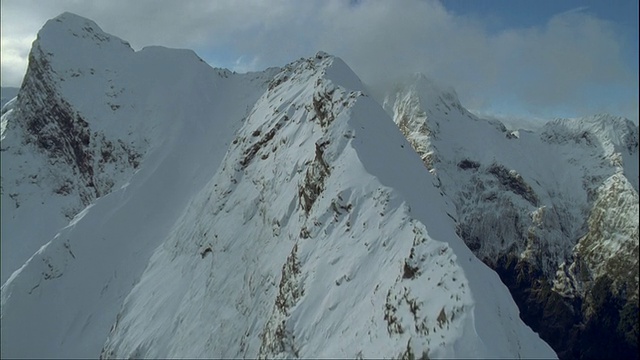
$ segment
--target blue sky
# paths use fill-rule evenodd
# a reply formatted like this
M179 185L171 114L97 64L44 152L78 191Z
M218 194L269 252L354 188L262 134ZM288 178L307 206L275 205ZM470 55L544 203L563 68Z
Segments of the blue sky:
M619 38L622 45L621 54L631 77L638 78L639 49L638 22L638 1L622 0L603 1L599 0L584 1L574 0L547 0L525 1L485 0L480 1L458 0L446 0L441 3L451 12L458 15L476 19L484 24L489 33L496 34L509 29L520 28L533 28L542 26L552 18L561 14L577 13L606 21L611 27ZM584 91L588 93L588 98L603 98L616 99L634 92L635 86L635 97L637 101L638 92L637 85L624 86L611 84L593 85ZM518 99L507 97L495 102L495 108L509 112L518 110ZM560 105L554 113L560 116L571 116L572 111L570 105L565 109ZM635 120L637 125L637 102Z
M298 58L312 56L318 49L342 57L366 83L384 83L418 71L455 88L465 106L480 113L505 118L547 119L559 116L579 116L602 112L625 116L638 123L638 0L588 1L567 0L507 1L488 0L404 1L325 0L296 1L223 0L211 1L189 0L84 0L2 0L0 4L2 33L2 86L18 86L22 78L30 45L44 22L64 11L70 11L96 21L105 31L129 41L135 49L150 45L193 49L210 64L242 72L283 65Z
M637 0L594 0L588 1L568 0L507 1L503 0L445 0L442 4L452 12L463 16L475 16L485 18L489 31L498 32L507 28L522 27L532 27L541 25L557 14L572 12L581 12L610 22L615 29L617 34L624 38L624 43L628 45L624 49L630 67L634 68L637 74L638 68L639 38L638 34L639 24L638 16L639 8Z

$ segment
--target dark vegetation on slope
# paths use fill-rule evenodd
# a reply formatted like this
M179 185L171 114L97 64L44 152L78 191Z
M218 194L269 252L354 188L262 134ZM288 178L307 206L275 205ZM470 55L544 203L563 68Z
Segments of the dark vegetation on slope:
M606 275L597 279L592 290L585 299L576 298L572 299L563 297L552 290L551 285L544 277L541 271L525 261L521 261L514 255L502 256L496 263L495 270L510 291L520 311L520 318L535 331L556 351L560 359L638 359L639 309L637 300L627 300L611 291L611 280ZM586 311L589 306L592 311Z

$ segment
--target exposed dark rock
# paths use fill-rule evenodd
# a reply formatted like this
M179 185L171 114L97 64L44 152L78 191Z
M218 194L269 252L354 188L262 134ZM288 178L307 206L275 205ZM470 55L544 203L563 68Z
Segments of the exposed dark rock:
M290 77L286 76L279 76L270 81L270 82L268 86L268 90L270 91L274 89L284 82L288 81Z
M307 169L303 183L299 185L298 194L299 198L299 202L304 211L308 215L314 203L324 189L324 184L325 178L329 176L330 172L330 168L323 156L325 147L329 144L329 141L325 141L316 143L315 154L314 160Z
M573 353L581 358L589 359L593 358L604 359L608 358L615 359L622 358L629 359L638 358L638 326L639 322L638 313L638 301L625 300L611 291L611 279L605 275L596 280L595 284L585 300L583 310L586 315L577 337L579 353ZM590 310L584 311L586 306Z
M318 92L314 93L313 102L313 108L319 121L320 125L324 128L328 126L332 123L334 119L333 108L333 104L332 99L334 90L330 90L325 92Z
M579 312L574 311L575 305L555 292L551 291L551 287L543 277L542 272L527 262L519 260L516 255L502 255L495 264L494 268L511 293L520 310L520 318L535 331L561 356L572 348L569 344L571 335L569 331L579 324L580 318Z
M114 173L105 171L105 164L114 164L115 168L122 171L126 168L138 168L141 155L134 147L121 140L108 140L103 133L92 131L88 120L65 99L59 88L58 82L63 80L51 66L50 61L53 54L46 53L36 44L29 55L28 69L18 96L14 126L21 131L21 136L25 144L29 144L46 157L55 166L60 185L54 185L51 191L64 196L71 195L78 196L78 208L74 210L70 208L66 216L73 217L76 211L87 205L96 198L108 193L114 185Z
M416 276L420 268L412 266L405 260L403 268L403 274L402 278L405 279L414 279Z
M279 122L265 134L262 137L262 138L244 151L244 156L240 163L242 167L247 167L259 150L273 138L278 130L282 127L282 123ZM251 135L255 137L260 136L261 132L259 130L255 130Z
M387 323L387 328L389 335L398 334L403 334L404 330L400 321L396 315L398 309L392 304L391 293L391 289L387 294L384 310L384 319Z
M492 174L499 180L500 184L508 190L520 196L533 205L537 207L539 203L539 199L529 184L526 183L522 177L514 171L509 171L502 165L494 163L486 170L491 174Z
M212 253L212 249L211 247L207 247L201 251L200 254L203 259L204 259L207 254Z
M82 181L86 190L80 194L84 202L89 202L91 198L99 196L99 190L95 187L93 163L93 155L88 149L91 139L91 133L87 121L79 114L73 110L72 106L59 96L51 76L53 72L45 55L38 53L40 48L34 47L29 57L29 66L19 98L22 120L26 132L25 137L26 143L32 143L49 157L61 159L68 164Z
M304 294L304 289L301 282L298 277L301 271L301 265L297 257L298 247L296 243L293 247L282 268L281 277L278 294L275 301L273 312L261 335L261 343L258 358L272 358L278 354L289 354L299 358L299 351L295 341L295 337L287 328L286 324L287 318L290 314L290 310Z
M468 159L465 159L461 161L456 165L461 169L464 170L473 169L477 169L481 166L480 165L479 163Z

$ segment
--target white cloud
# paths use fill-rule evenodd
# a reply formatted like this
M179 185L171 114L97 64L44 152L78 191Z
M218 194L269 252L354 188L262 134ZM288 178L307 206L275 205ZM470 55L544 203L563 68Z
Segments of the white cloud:
M29 50L33 39L30 37L25 37L21 38L16 38L2 39L0 46L1 77L3 84L5 83L16 86L21 83L23 77L26 70Z
M487 30L489 20L453 14L437 1L370 2L324 1L233 1L161 0L59 1L2 0L2 52L10 54L2 58L2 85L16 85L25 68L22 63L29 46L24 38L34 38L37 30L48 19L64 11L71 11L95 20L103 29L128 41L137 49L148 44L194 49L206 60L231 67L236 71L257 70L270 66L278 66L321 50L341 56L366 82L390 79L408 72L421 72L454 86L465 104L476 109L498 108L507 102L514 108L540 116L552 116L560 111L580 114L605 110L615 113L637 118L638 70L626 63L622 53L623 43L611 24L592 15L580 8L557 15L539 26L527 28L509 28L497 33Z

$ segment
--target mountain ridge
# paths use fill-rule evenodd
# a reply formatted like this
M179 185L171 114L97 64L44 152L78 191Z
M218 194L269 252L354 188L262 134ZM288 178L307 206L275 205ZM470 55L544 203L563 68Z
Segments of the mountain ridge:
M47 23L34 47L33 61L15 105L3 115L3 174L14 174L3 191L3 265L8 244L26 237L20 233L34 214L49 215L63 211L60 201L83 201L82 191L95 194L85 197L88 206L70 212L68 226L40 227L44 234L30 233L34 246L42 247L2 284L2 357L116 357L183 356L308 357L312 356L397 357L431 356L554 357L553 351L517 317L517 308L497 275L476 259L455 233L452 207L439 191L404 137L343 61L323 53L267 72L242 75L210 68L188 52L151 47L132 53L120 39L105 34L86 19L65 13ZM135 143L137 166L119 171L88 160L102 158L117 140ZM56 182L39 178L37 185L27 181L30 174L10 171L27 162L73 182L67 194L55 194ZM65 38L87 51L82 58L63 60L54 47L66 48ZM90 55L109 45L122 48L126 55L107 59ZM113 176L113 185L95 193L102 175ZM5 208L5 196L24 201ZM62 145L49 141L59 135L69 136ZM131 165L124 152L116 161Z
M343 74L347 69L343 62L333 58L325 58L325 54L319 53L312 61L329 62L331 63L324 71L327 77L313 78L307 83L315 84L306 92L312 92L305 96L308 100L307 105L303 108L313 108L313 111L308 112L304 109L301 114L294 110L300 106L298 95L305 99L304 92L294 86L298 79L295 75L304 76L308 72L295 70L302 68L306 70L311 69L315 66L309 60L305 60L295 66L293 70L293 76L289 77L290 72L286 70L281 77L277 76L274 80L278 85L273 86L273 94L267 93L265 98L278 98L279 88L285 87L281 90L285 93L295 93L294 98L289 98L285 95L283 100L272 105L276 110L282 106L286 106L287 112L283 115L284 109L277 111L273 111L274 117L267 117L267 124L263 123L263 116L258 113L248 116L245 130L241 130L239 134L238 145L242 144L253 137L258 137L258 139L253 141L253 145L246 145L245 151L237 151L237 155L231 157L232 162L222 167L227 170L233 178L237 180L237 185L232 180L231 193L224 189L220 189L220 182L216 182L210 187L215 188L215 192L229 195L228 201L231 202L233 198L243 197L247 194L255 193L258 197L257 208L257 214L253 215L255 210L248 214L233 216L231 218L236 219L242 217L248 222L243 225L250 228L251 222L257 217L256 215L261 214L262 219L258 219L258 223L262 221L266 218L268 223L275 224L274 227L273 235L259 235L260 243L269 244L269 238L277 238L288 233L290 241L299 237L300 240L295 241L285 262L282 268L282 274L279 286L280 291L276 297L275 304L272 314L264 326L264 330L262 333L262 340L258 352L258 357L269 357L292 356L296 357L321 356L357 356L359 353L361 357L379 356L379 351L384 351L381 349L376 350L364 348L358 349L358 345L351 342L351 341L339 340L329 333L324 333L324 336L309 336L307 345L304 342L305 338L305 332L314 330L305 330L305 326L308 322L301 319L311 310L313 314L317 309L317 302L324 297L318 293L318 289L322 289L333 288L333 286L352 288L359 278L363 276L358 269L358 267L365 266L371 266L371 260L364 263L355 262L356 268L337 278L335 280L329 279L322 280L315 273L324 267L322 261L318 262L318 256L310 255L321 250L316 248L320 245L310 245L309 241L317 242L320 241L335 245L331 246L340 246L331 239L337 235L331 235L338 229L345 234L351 232L350 228L360 226L360 222L358 213L371 206L364 206L358 203L369 196L355 196L355 193L361 191L360 186L350 189L349 187L339 190L335 196L330 196L336 189L332 179L345 179L353 176L336 175L339 171L348 173L354 171L350 168L346 168L340 165L340 159L351 152L349 143L355 148L358 158L364 161L362 165L367 169L366 173L370 173L372 168L377 168L378 173L381 171L380 164L387 164L387 161L380 161L377 155L382 156L382 154L378 154L373 148L368 148L363 153L357 150L358 143L362 145L367 144L377 144L381 141L367 141L368 136L385 134L384 139L388 136L390 132L374 131L367 132L366 129L376 125L378 121L374 122L373 120L380 117L372 115L370 109L375 108L367 96L362 96L358 91L354 92L336 85L331 79L333 72ZM297 217L303 220L299 226L290 227L296 223L295 216L273 221L268 221L272 217L269 215L272 211L279 212L277 202L282 202L283 206L283 210L288 209L287 211L297 211L292 209L291 204L296 203L295 196L296 191L285 191L286 194L294 195L293 199L286 198L282 200L277 200L280 196L271 195L272 187L269 186L270 180L268 175L270 171L266 169L271 169L275 167L269 163L278 159L279 164L287 164L289 161L282 158L283 154L287 154L282 152L291 149L278 145L269 145L274 143L279 144L283 142L277 139L289 139L302 142L299 146L293 146L294 149L301 146L304 147L305 143L310 145L305 146L309 154L314 158L305 162L309 164L306 171L295 171L294 174L299 172L298 179L299 208L297 209L302 213ZM152 349L143 345L142 353L138 352L140 348L141 344L149 344L149 342L132 339L124 334L131 331L132 327L140 329L146 327L145 323L140 321L139 313L125 314L121 318L119 323L127 330L119 334L116 332L113 336L120 339L116 342L116 346L109 345L112 341L108 341L104 353L106 358L113 356L117 357L128 354L150 354L145 351L151 351L152 356L162 356L164 353L158 353L156 349ZM407 294L407 284L402 292L401 287L394 289L390 289L387 295L387 303L384 308L387 309L383 319L377 319L373 317L370 324L371 328L370 333L373 334L374 329L378 328L379 321L384 319L387 323L383 330L383 334L387 332L393 336L400 336L406 338L407 335L401 336L408 331L403 324L407 319L402 320L402 318L399 314L404 304L402 299L396 306L392 300L399 295L409 299L408 301L412 303L417 300ZM474 345L467 343L463 352L449 352L453 350L447 346L444 350L438 346L433 347L429 347L429 336L424 339L420 339L420 332L413 334L414 330L411 330L412 337L408 339L407 345L403 342L397 343L398 340L394 341L396 349L403 349L406 347L407 351L417 354L431 354L434 356L441 356L448 354L455 356L455 354L465 354L469 351L472 351L467 354L481 354L488 350L488 355L497 350L492 350L483 346ZM224 235L217 233L210 241L201 253L202 254L210 247L212 252L202 256L205 257L212 256L212 261L220 263L223 260L216 255L216 249L222 247L225 257L232 257L234 252L233 248L238 245L231 245L234 243L228 243L225 246L225 241L230 241ZM251 351L255 349L252 344L251 340L247 340L247 342L241 341L237 346L248 351L243 354L236 354L232 349L236 346L231 346L224 352L218 354L215 344L219 342L227 342L227 340L222 339L213 342L214 346L210 349L214 352L214 356L251 356ZM399 199L394 199L393 193L385 195L386 191L379 188L375 190L373 188L367 191L373 191L375 195L371 198L381 197L392 195L385 203L389 201L388 210L392 212L388 214L383 213L374 215L374 219L388 216L397 219L398 215L395 214L395 206L390 204L403 200ZM328 321L339 327L335 330L343 329L346 330L353 326L352 321L359 321L351 315L350 323L345 323L341 321L336 322L333 316L325 312L322 318L315 317L316 321L321 324ZM173 342L180 343L180 348L202 349L203 348L207 349L207 344L196 345L197 338L187 340L183 337L174 340L168 339L170 349ZM149 299L145 294L149 292L148 287L153 286L149 284L146 291L141 289L137 292L132 292L131 297L142 298L139 302L132 300L132 304L125 304L125 308L133 308L140 309L146 307L143 299ZM149 276L154 276L158 278L155 282L151 279L147 279L148 283L153 283L158 284L163 272L162 267L166 265L164 261L155 267L148 269ZM384 174L388 175L395 174L382 182L388 185L392 184L404 179L403 177L397 177L401 172L387 171L386 168ZM371 224L367 221L366 223L361 223L364 229L353 233L352 239L355 235L355 239L362 238L363 235L358 233L361 231L371 236L371 231L366 229L376 224ZM436 326L441 328L445 321L449 323L449 320L442 320L451 316L455 317L456 312L462 311L462 317L465 318L463 309L454 310L453 315L443 315L449 313L448 309L446 313L442 307L442 313L441 326L436 321ZM402 144L407 144L390 122L385 124L390 131L395 131L397 139ZM328 336L331 339L336 339L329 341L330 346L326 346L325 341L322 346L311 339L324 338ZM171 249L182 246L178 243L173 242L177 240L173 240L165 248L167 253ZM261 190L259 192L247 190L241 190L242 183ZM452 221L443 214L428 212L435 217L443 217L438 221ZM345 256L353 252L343 252L344 255L340 255L334 260L329 262L329 264L336 263L336 265L341 263L340 257ZM312 142L305 140L305 136L301 136L301 131L305 134L311 134L316 140ZM281 132L287 133L289 131L294 131L299 134L294 137L289 137L285 135L280 136ZM346 126L356 119L362 119L355 123L355 127L349 127L344 130L338 130ZM326 282L328 280L331 285L317 286L311 286L318 281ZM411 207L411 212L422 213L426 210L420 210L418 205ZM328 307L330 311L339 311L340 307L339 303ZM206 214L210 212L196 208L193 212L196 214ZM415 315L419 320L422 316L417 309L420 305L416 302L414 311L418 312ZM340 348L343 346L355 347L352 353L345 352L346 348ZM251 167L258 167L262 168L266 166L265 170L255 171L252 175ZM416 176L424 176L419 167L411 168L416 170ZM388 231L384 225L380 224L377 231ZM254 338L253 332L250 326L248 334L249 339ZM200 223L204 220L197 220L193 221L185 221L185 224L196 223ZM343 132L344 136L337 134L331 136L330 133L335 131ZM416 266L415 270L423 267L419 263L406 266ZM366 111L366 115L355 116L359 111ZM192 257L192 262L199 262L202 260L197 257ZM169 351L167 356L175 356L179 353ZM440 250L443 255L448 252L445 246ZM368 307L366 303L358 306L354 304L355 308ZM378 303L381 299L378 295L377 300L375 296L371 300ZM364 153L368 159L376 158L376 161L365 161ZM254 178L249 182L245 182L244 179L249 176ZM267 109L267 113L271 113L271 103L267 102L266 104L270 104ZM260 149L254 152L255 144L260 144ZM310 263L318 267L311 267L311 272L307 273ZM386 206L382 204L372 206L377 209L382 205L384 210ZM286 76L290 79L283 82L278 81ZM181 343L185 341L191 341L192 345L186 345ZM373 237L371 242L382 241L384 237L377 240ZM300 150L295 150L296 153L292 159L296 159ZM223 313L219 315L212 315L213 318L220 317L224 317ZM352 162L348 162L351 168L358 163ZM263 245L263 251L268 251L268 245ZM302 344L297 343L297 339L303 337ZM231 327L236 324L226 323L225 327ZM196 352L189 355L191 356L202 356ZM420 249L420 244L413 243L417 249ZM343 111L351 112L351 116L347 116ZM236 170L230 170L234 165L232 164L237 164ZM363 328L356 325L355 332ZM288 253L281 251L281 257L283 257ZM382 244L382 247L388 246L392 246L390 242L386 245ZM328 248L329 254L336 251ZM189 324L193 327L198 328L197 324ZM265 108L258 105L260 101L255 109ZM402 267L397 267L395 271L400 271ZM354 312L354 308L349 308L349 312ZM392 353L388 353L387 349L385 352L392 356L396 354ZM402 151L410 155L415 156L410 152ZM424 329L419 331L424 331L428 334L429 330ZM269 207L264 207L263 203L269 204ZM419 227L412 230L420 232ZM438 232L428 230L429 234ZM348 237L341 240L341 242L347 241ZM297 326L301 326L302 330L298 329L296 333ZM361 105L363 102L370 102L366 105ZM233 209L229 210L221 209L233 213ZM457 251L464 251L464 246ZM216 314L216 310L210 309L214 314ZM216 229L216 226L211 226L210 229ZM294 169L300 165L292 165ZM397 295L393 295L397 291L401 292ZM315 132L319 132L316 136L312 135ZM293 88L293 90L287 91L287 88ZM358 177L363 176L365 173L361 173ZM152 334L147 337L155 338ZM416 250L417 257L420 250ZM189 301L193 298L188 295ZM323 326L318 326L319 329L323 329ZM447 351L442 354L438 351ZM353 100L353 106L349 105ZM344 110L340 110L343 106L345 106ZM246 156L252 156L249 160ZM438 196L435 192L432 196ZM323 249L322 254L327 253ZM417 278L419 274L413 274ZM371 219L370 215L365 218ZM217 287L211 287L215 289L220 289ZM331 290L329 295L335 291ZM285 183L292 183L285 180ZM353 239L347 242L352 243ZM424 253L419 256L426 256ZM353 80L348 82L353 84ZM384 123L379 123L378 127ZM267 131L265 127L271 129ZM197 295L198 290L194 290ZM355 313L360 313L356 309ZM422 326L427 326L425 322ZM239 169L242 173L238 174ZM168 258L169 254L164 255ZM249 195L247 196L251 197L255 195ZM308 256L305 254L311 252ZM183 327L179 325L178 329ZM382 108L377 111L381 112ZM258 122L254 123L257 118ZM275 172L277 177L278 171ZM296 180L293 184L295 187ZM261 100L265 100L264 96ZM278 146L276 150L274 146ZM240 174L241 178L237 178ZM221 211L219 207L217 211ZM285 165L285 168L290 167ZM402 276L397 279L402 279ZM383 284L378 284L377 287ZM421 327L416 328L421 330ZM426 334L422 333L423 337ZM431 227L435 230L437 228ZM341 237L346 235L339 235ZM338 350L339 352L332 352ZM381 336L380 333L377 337ZM194 287L199 288L199 286Z

